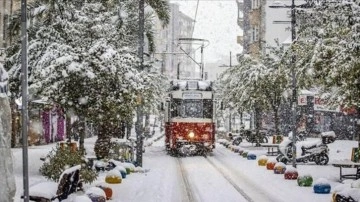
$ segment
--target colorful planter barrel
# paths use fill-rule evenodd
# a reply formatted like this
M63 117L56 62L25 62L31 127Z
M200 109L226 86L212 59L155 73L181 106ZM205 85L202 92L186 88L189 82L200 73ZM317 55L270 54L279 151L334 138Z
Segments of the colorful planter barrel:
M298 185L301 186L306 186L304 187L312 186L313 180L312 176L310 175L305 175L303 176L298 176L297 181Z
M256 160L256 155L251 153L247 155L247 159L250 160Z
M266 166L267 170L274 170L274 169L276 162L271 161L267 161Z
M275 164L274 169L274 173L277 174L284 174L286 170L286 165L284 163L280 162L279 162Z
M298 172L295 170L286 170L284 174L284 178L287 179L292 180L296 180L298 177Z
M88 194L88 196L91 200L93 202L106 202L106 198L104 196L100 196L92 194Z
M242 157L247 158L248 152L244 151L242 154Z
M112 198L113 192L111 188L107 186L101 185L96 186L100 188L105 192L106 198L106 200L110 200Z
M331 189L331 187L329 183L322 183L320 184L314 184L313 189L315 194L316 193L322 194L326 194L330 193Z
M268 159L258 159L258 165L261 166L266 166L267 162Z

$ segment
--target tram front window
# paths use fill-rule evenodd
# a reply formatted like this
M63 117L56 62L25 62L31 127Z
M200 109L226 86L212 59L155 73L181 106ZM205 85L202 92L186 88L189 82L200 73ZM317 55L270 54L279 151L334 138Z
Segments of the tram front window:
M171 117L193 118L211 118L212 114L212 104L211 100L194 100L190 99L184 100L178 99L174 99L172 103L171 104Z
M181 113L182 111L182 117L203 118L203 108L201 100L184 100L183 103Z

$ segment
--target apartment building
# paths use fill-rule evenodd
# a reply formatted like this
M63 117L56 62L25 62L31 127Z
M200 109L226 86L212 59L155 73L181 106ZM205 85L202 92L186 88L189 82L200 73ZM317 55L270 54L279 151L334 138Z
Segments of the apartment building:
M255 57L259 57L260 53L264 50L265 28L265 10L264 5L266 2L266 0L236 0L238 7L238 24L243 31L243 36L238 36L238 43L243 46L243 54L249 54Z
M156 19L155 26L156 27L155 34L155 38L156 52L154 56L158 61L161 61L162 71L167 76L171 79L177 78L178 70L181 77L193 77L195 73L194 70L196 66L194 62L184 53L184 51L190 54L190 56L194 57L193 49L191 44L186 44L180 43L179 39L184 38L191 38L193 29L194 20L185 14L180 11L178 4L170 3L171 14L170 19L170 24L166 27L162 27L160 22Z
M238 43L243 46L243 53L252 55L256 57L266 52L269 46L276 46L278 41L279 45L288 46L291 44L291 7L292 0L236 0L238 7L238 24L243 31L243 36L238 36ZM307 3L303 0L296 0L295 5L301 5Z

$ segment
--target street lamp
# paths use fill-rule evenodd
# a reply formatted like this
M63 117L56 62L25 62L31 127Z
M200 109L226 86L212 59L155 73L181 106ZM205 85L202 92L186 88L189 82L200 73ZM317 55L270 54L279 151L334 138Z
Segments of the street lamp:
M297 84L295 68L295 61L296 59L294 54L292 54L291 59L291 65L292 69L291 73L292 81L292 92L293 90L292 97L292 103L291 107L292 115L292 141L293 145L292 154L292 164L296 169L296 116L297 96ZM271 8L291 8L291 35L292 43L294 42L296 37L295 26L296 19L295 16L295 0L292 0L290 6L284 4L280 4L278 3L268 6Z

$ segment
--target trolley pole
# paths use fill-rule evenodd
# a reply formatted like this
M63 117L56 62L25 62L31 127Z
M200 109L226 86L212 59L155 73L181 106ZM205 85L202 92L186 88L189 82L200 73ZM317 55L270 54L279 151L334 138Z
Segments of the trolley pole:
M143 98L139 97L138 104L136 111L137 116L137 120L135 124L136 138L136 160L137 166L142 166L142 162L143 134L143 112L142 99ZM138 56L140 60L140 65L138 70L143 71L144 67L143 66L144 59L143 55L144 51L144 0L139 0L139 43Z
M23 181L24 201L27 202L29 201L29 189L28 158L28 78L27 55L27 0L21 0L21 37L22 41L21 46L22 44L21 57L21 66L22 72L21 70L22 88L22 109L21 107L22 115L22 144L23 166Z

